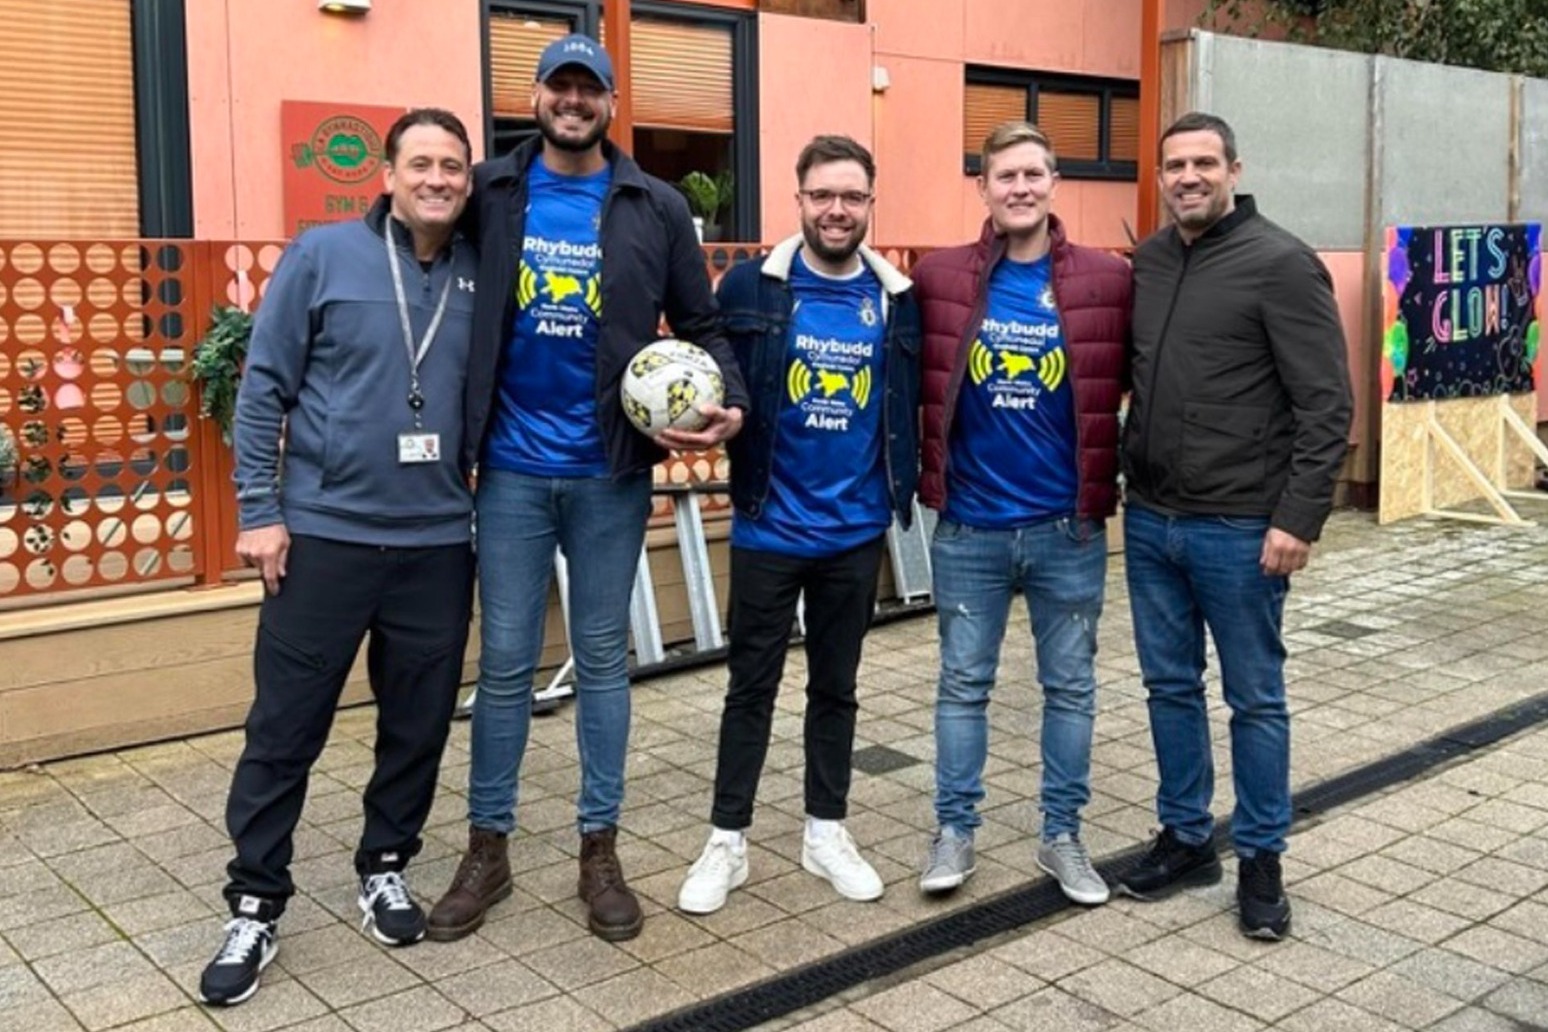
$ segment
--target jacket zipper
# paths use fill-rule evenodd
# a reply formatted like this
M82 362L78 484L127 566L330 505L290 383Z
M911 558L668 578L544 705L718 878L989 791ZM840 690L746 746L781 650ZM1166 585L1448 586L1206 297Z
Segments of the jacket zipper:
M1072 341L1067 330L1058 294L1058 267L1056 258L1050 250L1049 288L1054 297L1056 322L1060 330L1061 345L1066 352L1068 374L1071 392L1072 412L1076 442L1074 460L1077 482L1076 486L1075 513L1077 518L1082 517L1081 502L1084 495L1084 478L1082 469L1083 437L1076 385L1078 379Z
M899 503L893 466L891 459L892 431L890 412L893 393L892 384L897 372L896 350L894 346L894 333L897 304L886 304L886 288L882 286L884 307L887 312L883 338L883 357L884 367L882 412L881 413L882 447L889 499L893 513L899 513Z
M1193 250L1192 246L1184 246L1182 268L1178 275L1158 340L1154 357L1151 388L1153 393L1159 378L1160 364L1170 326L1181 291L1188 272ZM1150 450L1152 441L1151 428L1155 406L1152 400L1145 413L1145 423L1143 429L1143 439L1145 443L1145 476L1147 489L1155 487L1150 481L1153 464Z

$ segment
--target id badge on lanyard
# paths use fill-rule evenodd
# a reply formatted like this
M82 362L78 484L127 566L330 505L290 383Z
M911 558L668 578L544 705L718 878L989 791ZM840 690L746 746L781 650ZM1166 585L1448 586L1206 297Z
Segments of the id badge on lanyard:
M398 434L398 462L404 465L434 463L442 459L439 434L424 430L422 414L425 402L419 379L420 365L434 342L447 307L451 282L450 274L444 285L431 321L417 347L414 341L407 299L395 244L392 217L388 214L384 228L384 241L395 292L395 298L410 366L410 392L406 400L412 416L412 429Z

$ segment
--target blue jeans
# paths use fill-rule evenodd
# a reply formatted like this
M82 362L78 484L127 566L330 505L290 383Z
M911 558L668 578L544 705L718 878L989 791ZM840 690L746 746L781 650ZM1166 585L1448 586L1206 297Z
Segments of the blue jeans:
M543 645L543 631L556 546L563 550L569 569L570 649L575 661L577 732L581 770L578 819L582 833L617 825L624 793L624 773L631 711L627 662L630 596L651 503L651 475L645 471L617 481L607 478L547 478L489 469L481 471L476 498L481 642L478 682L472 717L469 821L479 828L508 834L514 829L517 779L528 737L533 679Z
M1105 593L1106 543L1100 521L1060 519L1011 530L981 530L942 519L938 524L931 545L933 588L940 629L941 668L936 705L936 813L939 826L969 835L981 822L975 807L984 797L982 775L987 756L988 728L987 712L1014 590L1020 588L1026 599L1036 651L1037 675L1044 692L1041 736L1043 840L1079 832L1079 811L1089 800L1090 760L1096 689L1094 666L1097 626Z
M1206 624L1214 640L1220 664L1224 699L1231 711L1230 732L1236 805L1230 830L1238 857L1250 857L1261 851L1283 853L1292 815L1289 778L1290 731L1283 675L1285 651L1281 635L1283 607L1289 588L1288 577L1263 575L1259 563L1269 519L1213 516L1170 517L1133 505L1125 511L1125 560L1138 656L1147 692L1153 742L1160 774L1157 807L1159 821L1185 843L1200 844L1212 835L1213 760L1204 686Z

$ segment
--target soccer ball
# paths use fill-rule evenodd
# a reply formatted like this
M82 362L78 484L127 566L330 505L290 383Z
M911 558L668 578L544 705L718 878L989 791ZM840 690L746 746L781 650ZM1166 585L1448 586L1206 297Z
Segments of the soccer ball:
M708 420L699 411L699 405L708 402L720 404L725 394L719 366L706 351L694 344L676 339L664 339L653 342L636 353L627 366L621 383L621 402L628 419L640 432L652 437L669 428L693 432L702 428Z

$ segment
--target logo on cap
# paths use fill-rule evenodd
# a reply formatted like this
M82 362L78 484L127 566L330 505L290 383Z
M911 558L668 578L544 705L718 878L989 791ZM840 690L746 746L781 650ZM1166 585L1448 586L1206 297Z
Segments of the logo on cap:
M562 67L573 65L583 68L594 76L609 90L614 90L613 70L611 60L605 49L584 34L572 33L549 44L541 54L535 75L537 82L545 82Z

